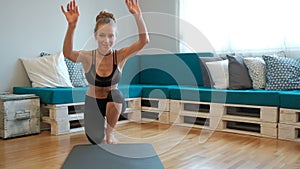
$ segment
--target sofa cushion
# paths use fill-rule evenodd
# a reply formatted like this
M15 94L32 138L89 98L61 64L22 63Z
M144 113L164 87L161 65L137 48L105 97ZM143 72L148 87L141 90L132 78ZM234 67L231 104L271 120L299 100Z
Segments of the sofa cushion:
M254 89L244 90L229 90L223 89L225 90L216 89L205 87L182 87L175 89L177 88L170 89L170 99L181 100L185 100L205 102L212 102L219 103L236 104L253 105L270 106L278 106L279 104L279 95L278 91L255 90Z
M85 100L85 95L88 88L88 87L67 88L44 88L24 87L14 87L13 89L13 93L16 94L34 94L40 97L40 102L43 104L61 104L77 102L84 102Z
M84 102L85 100L85 96L88 89L88 87L65 88L45 88L23 87L19 87L17 86L13 88L13 93L16 94L35 94L40 97L40 102L43 104L62 104L69 103ZM144 88L140 85L119 85L119 88L125 98L132 98L141 97L142 93L142 88Z
M280 100L280 107L283 108L296 109L300 109L300 90L293 90L291 91L281 91L279 92Z
M201 70L200 62L199 61L199 57L212 57L214 53L181 53L177 54L166 54L144 55L140 55L140 84L158 85L156 84L165 85L185 85L202 86L203 84Z
M169 99L170 97L170 90L172 89L176 89L180 88L176 85L142 85L142 97L145 98L154 98L165 99Z
M124 98L137 98L142 96L143 85L133 84L129 85L119 85L118 87L119 89L122 93Z
M123 68L122 73L122 78L119 84L120 85L138 84L139 84L140 78L140 71L139 67L140 63L140 56L134 56L136 57L132 57L127 60L126 63Z

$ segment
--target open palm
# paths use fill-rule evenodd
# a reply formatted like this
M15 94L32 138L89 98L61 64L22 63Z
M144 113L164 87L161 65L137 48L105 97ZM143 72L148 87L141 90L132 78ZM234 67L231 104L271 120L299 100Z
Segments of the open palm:
M126 4L131 14L141 14L141 10L139 6L138 0L125 0L126 2Z
M79 16L79 10L77 5L76 4L75 0L73 0L67 4L67 10L66 12L63 6L61 6L61 9L67 20L69 24L76 24Z

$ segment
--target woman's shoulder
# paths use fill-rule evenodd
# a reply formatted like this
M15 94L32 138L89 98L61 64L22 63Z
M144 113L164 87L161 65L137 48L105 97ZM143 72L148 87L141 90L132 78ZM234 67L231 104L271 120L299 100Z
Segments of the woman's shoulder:
M92 55L92 50L80 50L79 53L78 61L81 62L89 63L91 61Z
M125 54L126 56L127 49L125 46L124 48L116 49L114 49L115 53L119 56L117 57L124 57Z
M81 56L91 56L92 55L92 51L94 50L80 50L79 52Z

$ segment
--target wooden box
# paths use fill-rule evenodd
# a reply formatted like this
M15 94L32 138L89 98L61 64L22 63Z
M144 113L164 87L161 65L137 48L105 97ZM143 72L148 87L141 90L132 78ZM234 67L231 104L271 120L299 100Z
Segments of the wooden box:
M278 131L278 139L288 140L293 141L300 142L300 125L296 125L286 124L279 123L278 126L279 124Z
M0 95L0 137L6 139L4 138L9 138L26 135L34 134L40 132L40 101L38 96L32 95Z

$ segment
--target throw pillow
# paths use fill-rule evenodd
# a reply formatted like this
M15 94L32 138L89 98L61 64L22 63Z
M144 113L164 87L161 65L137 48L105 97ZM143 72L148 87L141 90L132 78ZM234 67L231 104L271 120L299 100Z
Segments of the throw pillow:
M274 56L263 56L263 58L266 64L266 89L269 90L287 90L300 89L300 59L278 57Z
M224 60L227 58L217 57L199 57L201 69L203 84L204 86L208 87L212 87L214 86L213 82L210 78L208 69L206 64L207 62L211 62Z
M72 85L75 87L82 87L87 86L85 75L83 68L81 63L73 62L66 58L63 60L65 60L68 70L68 71Z
M87 81L86 80L84 71L81 63L79 63L73 62L66 58L63 59L65 60L68 70L68 71L72 85L75 87L84 87L88 85ZM40 54L40 56L47 56L52 55L47 52L43 51Z
M228 63L229 81L229 89L248 89L252 88L252 82L247 68L245 64L244 65L243 57L239 56L232 56L228 55L227 57L228 59Z
M224 60L220 61L208 62L206 64L208 68L209 72L211 78L214 83L214 86L212 87L219 89L227 89L229 86L228 68L228 60Z
M52 55L42 57L34 58L21 58L21 60L24 66L30 80L32 84L32 87L73 87L72 83L71 83L66 64L64 61L64 57L61 51L59 53Z
M248 69L248 71L252 81L252 85L254 89L261 89L265 88L266 80L266 72L265 63L263 59L264 58L258 57L247 57L249 58L244 58L244 62Z

